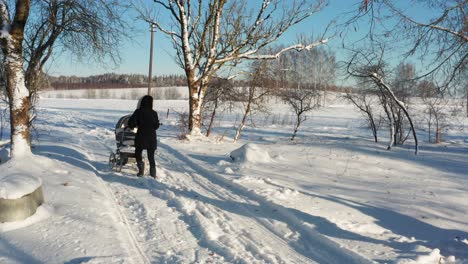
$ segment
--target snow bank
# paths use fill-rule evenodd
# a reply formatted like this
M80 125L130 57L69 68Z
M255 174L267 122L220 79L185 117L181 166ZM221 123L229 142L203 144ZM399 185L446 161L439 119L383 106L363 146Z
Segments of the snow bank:
M265 149L261 148L261 146L255 144L249 143L247 143L241 147L231 152L230 155L231 159L235 161L235 162L246 163L268 163L272 161L272 159L269 153Z
M42 185L42 180L38 177L34 175L40 174L37 172L43 171L51 161L43 157L30 154L20 158L12 159L0 165L0 198L5 199L17 199L31 193Z

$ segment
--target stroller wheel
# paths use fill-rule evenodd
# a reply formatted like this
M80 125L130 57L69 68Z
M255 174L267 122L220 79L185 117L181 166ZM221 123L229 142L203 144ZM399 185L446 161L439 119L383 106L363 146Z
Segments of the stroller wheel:
M118 154L116 158L116 164L115 169L117 172L121 172L125 161L124 158L125 158L122 154Z
M116 167L116 171L121 172L122 170L123 165L121 161L119 159L119 161Z
M114 169L116 165L116 157L115 153L111 152L109 158L109 165L110 169Z

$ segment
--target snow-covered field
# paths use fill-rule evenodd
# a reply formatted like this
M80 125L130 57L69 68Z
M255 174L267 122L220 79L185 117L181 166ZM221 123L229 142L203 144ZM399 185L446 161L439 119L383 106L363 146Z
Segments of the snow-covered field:
M210 138L188 142L179 140L178 113L186 111L187 101L155 101L163 125L158 132L157 179L135 177L136 166L126 166L121 173L110 170L108 166L109 152L115 151L114 126L119 117L131 113L136 105L135 100L48 99L39 101L33 152L37 158L34 174L42 178L46 202L35 215L24 221L0 224L0 263L339 263L468 263L468 128L451 132L444 144L435 145L422 142L419 155L415 156L412 143L386 151L386 131L381 132L382 143L374 143L368 130L364 127L358 112L344 102L336 100L311 114L293 143L289 140L292 127L285 115L287 107L279 104L274 106L272 116L258 116L255 127L249 124L239 142L232 143L236 114L225 114Z

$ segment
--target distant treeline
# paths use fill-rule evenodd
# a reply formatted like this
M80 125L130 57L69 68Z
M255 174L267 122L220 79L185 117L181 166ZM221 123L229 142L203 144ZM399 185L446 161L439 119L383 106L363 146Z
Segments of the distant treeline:
M72 76L61 76L57 77L53 76L48 76L48 81L50 89L59 90L86 89L116 88L128 88L145 87L148 83L148 77L141 74L125 74L107 73L109 74L96 75L84 77ZM187 86L186 76L182 75L174 75L165 75L153 77L152 82L152 87L162 87Z
M53 76L47 76L49 85L48 84L49 89L56 90L94 89L131 88L137 88L146 87L148 83L148 78L146 75L138 74L124 74L108 73L106 74L89 76L85 77L71 76L61 76L57 77ZM172 74L153 77L152 84L153 87L168 87L187 86L187 83L185 75L180 75ZM264 80L263 86L266 87L295 87L299 84L292 81ZM302 86L314 86L319 90L324 90L340 92L345 91L347 88L328 84L330 85L319 84L301 83ZM239 87L248 87L248 81L244 80L231 80L232 84Z

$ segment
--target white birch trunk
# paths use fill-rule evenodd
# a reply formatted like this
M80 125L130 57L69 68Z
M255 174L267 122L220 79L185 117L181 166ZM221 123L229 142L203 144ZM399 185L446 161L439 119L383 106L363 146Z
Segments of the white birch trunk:
M389 130L390 134L389 137L389 141L388 145L387 150L390 150L394 144L394 140L395 128L393 116L391 113L388 115L389 121Z
M202 115L202 104L206 87L200 87L204 84L191 84L192 87L189 87L190 95L190 109L189 122L190 136L201 136Z
M30 143L30 134L29 123L30 119L29 110L30 106L29 97L29 91L26 87L25 82L25 78L23 66L23 54L22 44L24 36L24 26L29 15L30 1L16 1L14 21L10 21L10 16L6 1L2 0L0 3L0 26L1 24L0 39L1 46L3 53L3 62L5 70L6 86L9 102L10 113L11 145L11 158L16 158L31 154Z
M23 68L22 67L22 60L18 60L18 55L12 54L14 55L9 54L6 58L5 63L5 69L7 73L7 85L9 88L11 94L9 100L10 100L11 136L11 158L14 158L26 155L31 154L30 143L29 116L29 92L25 85Z
M373 73L372 76L375 82L382 86L389 94L392 98L403 111L409 122L412 130L415 143L415 154L419 153L418 152L418 141L414 125L412 121L412 119L408 112L408 111L403 102L398 99L390 87L385 84L382 78L377 73Z
M249 101L246 107L246 109L243 116L242 120L237 130L236 129L236 134L234 138L234 143L236 143L240 137L242 131L245 126L245 125L247 118L248 114L250 113L251 107L251 100L249 97Z

